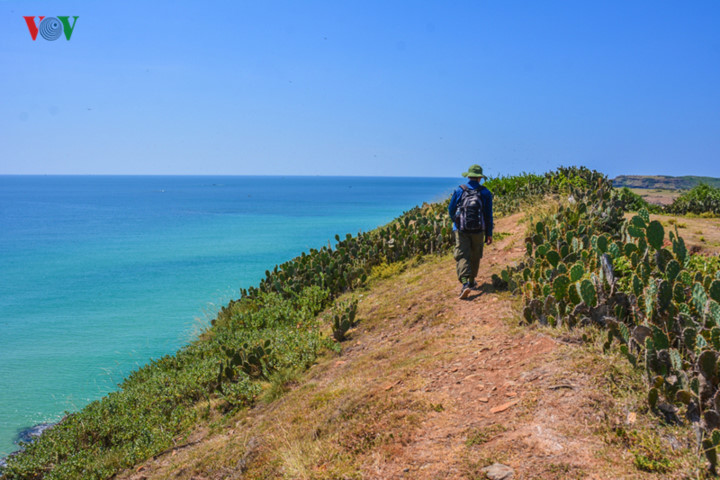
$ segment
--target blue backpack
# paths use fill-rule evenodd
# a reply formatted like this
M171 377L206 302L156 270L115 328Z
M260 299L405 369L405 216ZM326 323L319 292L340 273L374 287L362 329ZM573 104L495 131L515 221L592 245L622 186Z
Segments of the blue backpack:
M476 189L471 189L466 185L460 185L463 191L459 200L456 215L456 224L459 230L468 233L478 233L485 230L485 225L483 211L483 205L480 192L485 187L481 186Z

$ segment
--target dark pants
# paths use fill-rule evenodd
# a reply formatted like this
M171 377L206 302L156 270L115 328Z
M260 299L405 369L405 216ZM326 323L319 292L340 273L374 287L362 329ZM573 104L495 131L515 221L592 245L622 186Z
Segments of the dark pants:
M455 231L455 240L454 257L457 263L457 276L461 283L469 282L475 279L478 273L480 260L483 256L484 232L476 233L468 233Z

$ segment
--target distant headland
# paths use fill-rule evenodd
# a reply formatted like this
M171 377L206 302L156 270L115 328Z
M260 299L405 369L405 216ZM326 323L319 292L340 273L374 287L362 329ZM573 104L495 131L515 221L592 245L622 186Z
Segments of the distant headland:
M683 176L679 177L669 176L653 176L631 175L620 175L612 180L614 187L626 187L630 188L684 190L690 189L699 184L704 183L720 189L720 178L697 176Z

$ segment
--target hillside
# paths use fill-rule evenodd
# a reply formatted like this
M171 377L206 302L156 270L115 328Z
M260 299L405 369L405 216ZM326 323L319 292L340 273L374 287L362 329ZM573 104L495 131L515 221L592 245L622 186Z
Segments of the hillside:
M458 301L453 259L446 255L394 266L371 279L370 287L359 293L359 324L338 354L324 357L305 374L287 385L288 391L278 399L203 426L175 448L116 477L125 480L176 479L430 479L486 478L482 468L498 462L513 468L515 479L646 478L681 478L698 467L690 428L658 425L657 418L647 410L643 376L618 354L603 354L600 345L605 338L592 329L555 330L534 326L519 326L522 305L511 294L495 291L489 280L492 273L523 257L525 224L518 213L497 222L500 240L487 250L479 276L486 281L468 301ZM583 334L597 339L586 344L582 340Z
M701 183L705 183L714 187L720 187L720 178L695 176L683 176L679 177L669 176L652 176L630 175L620 175L612 180L614 187L622 187L646 189L677 190L687 190Z
M643 207L636 214L626 211L621 196L600 173L574 166L541 176L531 174L487 182L498 198L495 243L488 249L480 270L480 289L467 301L459 301L451 251L452 235L445 206L437 204L418 207L375 231L337 239L337 246L313 250L267 272L266 278L221 309L211 328L190 345L133 373L117 392L66 419L10 460L4 479L122 478L257 479L485 478L484 468L500 462L518 478L707 478L717 464L716 449L720 444L720 339L719 218L653 216ZM348 327L349 340L339 340Z

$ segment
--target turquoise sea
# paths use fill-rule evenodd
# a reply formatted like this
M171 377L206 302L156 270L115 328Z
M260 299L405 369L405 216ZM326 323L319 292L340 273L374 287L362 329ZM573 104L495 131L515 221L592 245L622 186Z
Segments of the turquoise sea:
M418 204L446 199L462 179L439 178L180 176L0 176L0 458L17 449L18 437L37 424L50 423L113 390L129 372L153 359L175 351L208 325L220 306L238 295L239 288L258 284L265 271L308 250L334 242L334 235L371 230Z

